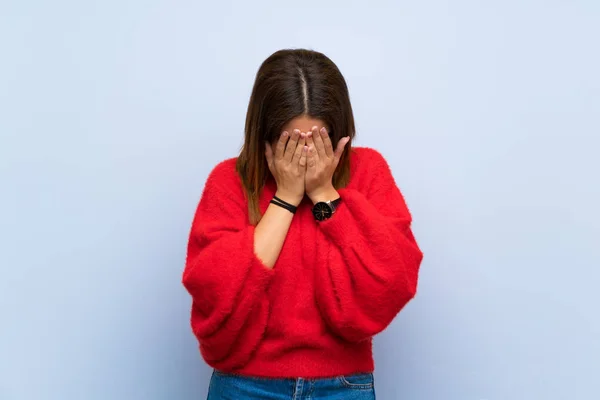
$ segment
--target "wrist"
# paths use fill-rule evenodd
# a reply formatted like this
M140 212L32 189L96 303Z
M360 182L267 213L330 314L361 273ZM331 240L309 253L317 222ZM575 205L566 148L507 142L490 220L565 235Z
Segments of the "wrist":
M290 194L283 191L277 190L275 194L275 196L286 202L291 204L297 207L301 202L303 197L304 196L300 197L296 195L290 195Z
M318 188L311 192L312 193L307 193L308 196L314 204L320 202L324 202L337 199L340 196L336 189L331 185L322 188Z

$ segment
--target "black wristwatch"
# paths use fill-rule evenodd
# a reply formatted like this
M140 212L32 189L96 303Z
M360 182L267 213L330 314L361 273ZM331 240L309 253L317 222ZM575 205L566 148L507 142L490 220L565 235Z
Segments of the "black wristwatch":
M318 202L313 206L312 211L314 218L318 221L322 221L331 218L335 212L338 206L342 200L340 196L338 199L332 200L325 202Z

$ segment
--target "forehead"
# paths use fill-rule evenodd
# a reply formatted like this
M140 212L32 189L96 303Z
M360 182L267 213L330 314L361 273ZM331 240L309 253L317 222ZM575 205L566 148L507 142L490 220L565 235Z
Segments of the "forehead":
M286 124L284 125L283 130L285 131L292 132L295 128L303 132L306 132L312 129L313 126L317 126L319 128L326 126L322 120L318 119L310 118L312 117L302 115L291 120Z

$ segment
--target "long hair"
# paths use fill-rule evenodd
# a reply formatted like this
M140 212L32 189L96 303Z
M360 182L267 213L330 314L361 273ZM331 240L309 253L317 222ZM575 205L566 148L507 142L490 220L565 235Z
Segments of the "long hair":
M274 53L264 61L258 70L248 106L245 125L245 139L236 163L236 170L240 177L248 203L249 220L251 224L256 225L262 217L259 207L259 197L270 173L265 156L265 142L273 143L279 136L284 125L294 118L302 115L316 119L321 119L327 126L334 149L341 138L345 136L351 136L333 177L333 186L337 189L346 186L350 178L350 152L352 140L355 135L355 124L346 82L336 65L326 56L319 52L302 49L281 50Z

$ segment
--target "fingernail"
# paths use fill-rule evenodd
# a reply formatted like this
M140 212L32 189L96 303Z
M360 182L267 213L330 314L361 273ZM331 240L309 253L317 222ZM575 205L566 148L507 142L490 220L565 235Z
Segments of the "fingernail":
M286 131L284 131L283 134L284 137L287 137L288 136L288 132Z
M304 132L300 132L300 134L301 138L305 138L306 134Z
M327 129L326 131L325 127L322 127L320 131L322 135L326 135L327 133Z
M307 152L308 150L308 146L304 146L303 148L303 152Z

